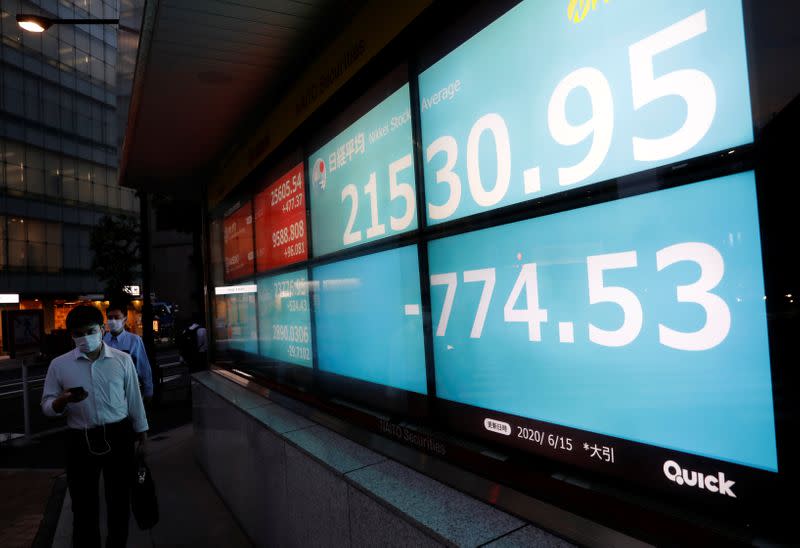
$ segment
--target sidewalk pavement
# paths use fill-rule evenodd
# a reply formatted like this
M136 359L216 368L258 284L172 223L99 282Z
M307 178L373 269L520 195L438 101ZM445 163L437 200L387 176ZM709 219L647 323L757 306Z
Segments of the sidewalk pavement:
M193 426L188 424L150 437L148 463L155 481L161 521L150 531L140 531L131 515L128 548L192 546L198 548L223 546L232 548L253 547L195 460L193 452ZM52 546L56 548L67 548L71 547L72 521L71 501L67 492L64 502ZM103 540L106 535L105 522L104 497L101 495L101 529ZM3 543L0 536L0 546L10 546Z
M42 544L40 530L45 534L48 527L41 527L48 513L53 514L52 509L48 509L48 503L57 504L67 488L63 470L51 469L0 469L0 483L2 487L0 499L0 546L7 548L25 548Z

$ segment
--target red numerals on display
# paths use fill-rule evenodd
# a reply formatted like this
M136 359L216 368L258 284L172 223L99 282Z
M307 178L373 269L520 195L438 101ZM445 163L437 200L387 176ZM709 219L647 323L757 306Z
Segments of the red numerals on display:
M225 280L231 280L252 274L254 258L253 247L253 219L249 202L224 219L223 229L225 276Z
M256 252L257 270L261 272L303 260L308 257L307 246L306 214L304 188L303 164L298 164L281 178L270 185L255 197L256 237Z

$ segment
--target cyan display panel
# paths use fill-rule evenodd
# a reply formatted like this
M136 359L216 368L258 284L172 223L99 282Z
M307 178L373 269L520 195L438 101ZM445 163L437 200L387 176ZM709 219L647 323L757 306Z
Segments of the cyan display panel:
M777 471L776 445L761 254L754 173L748 172L432 241L429 246L436 383L438 397L466 404L768 470Z
M307 271L303 270L258 279L259 352L262 356L308 367L313 367L308 284Z
M753 134L741 2L725 0L651 0L644 7L639 0L581 1L529 0L521 3L419 75L427 221L434 224L752 142Z
M314 268L312 273L317 294L314 299L318 364L320 370L423 394L427 393L417 249L416 244Z
M409 86L405 84L308 158L311 175L310 197L314 256L322 255L417 228L415 179L413 165Z

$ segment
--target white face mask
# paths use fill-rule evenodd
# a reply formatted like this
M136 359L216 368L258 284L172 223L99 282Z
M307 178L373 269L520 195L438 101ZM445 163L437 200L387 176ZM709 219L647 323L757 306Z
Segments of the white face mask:
M108 319L107 322L109 329L112 333L120 333L123 329L125 321L124 319Z
M102 332L98 330L98 332L81 337L75 337L73 340L77 348L83 353L90 353L96 350L100 346L102 339Z

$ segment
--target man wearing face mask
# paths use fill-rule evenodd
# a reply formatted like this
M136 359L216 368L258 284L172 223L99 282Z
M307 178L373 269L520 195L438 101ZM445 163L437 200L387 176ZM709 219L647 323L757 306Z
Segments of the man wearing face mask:
M73 547L100 548L98 485L101 471L104 479L108 528L107 547L124 547L127 540L130 505L130 488L136 453L145 454L148 425L135 369L130 356L103 343L103 315L96 307L83 305L75 308L66 317L67 328L76 345L75 349L54 359L47 370L41 403L42 411L49 416L66 416L68 428L66 439L66 471L73 512Z
M120 303L112 302L106 310L107 325L109 329L103 337L104 344L122 351L130 355L136 369L145 402L149 402L153 395L152 370L141 337L124 329L126 318L127 307Z

